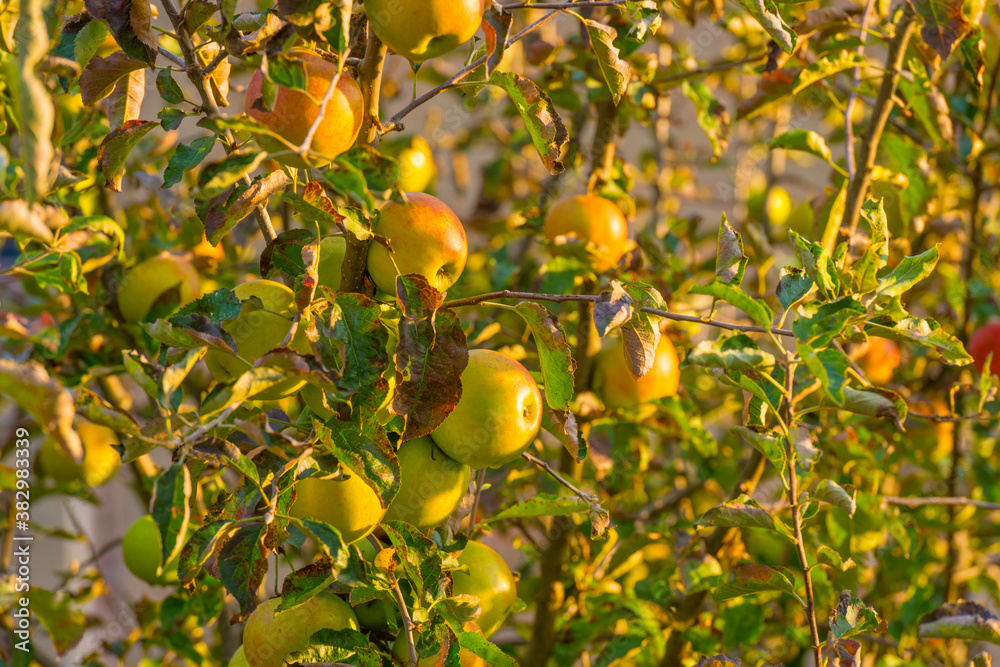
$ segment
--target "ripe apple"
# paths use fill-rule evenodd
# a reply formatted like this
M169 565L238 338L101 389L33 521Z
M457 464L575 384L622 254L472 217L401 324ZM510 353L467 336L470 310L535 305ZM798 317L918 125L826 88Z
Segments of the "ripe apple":
M247 660L243 646L241 645L233 655L228 663L228 667L249 667L249 664Z
M341 235L326 236L320 241L319 258L317 269L318 283L335 291L340 289L342 264L346 253L346 239Z
M384 294L395 295L397 275L420 274L438 291L444 292L457 280L465 267L467 256L467 243L465 230L460 220L446 204L433 196L421 193L408 193L406 203L391 201L383 206L373 228L376 233L387 237L395 252L391 255L381 243L373 242L369 247L367 269L378 290Z
M503 624L515 606L517 595L515 580L508 566L500 554L493 549L479 542L469 542L458 558L458 562L469 567L469 573L457 572L453 573L453 591L455 595L463 594L479 597L480 614L475 621L487 638L494 634Z
M633 377L627 367L621 339L598 354L594 361L593 389L609 409L620 409L634 407L652 400L675 395L679 385L679 360L676 350L667 335L661 335L659 344L657 348L652 369L639 379Z
M288 55L301 61L306 71L306 91L278 87L276 99L270 112L255 110L252 105L261 97L263 75L261 71L254 72L247 89L245 107L246 114L296 146L301 145L308 131L320 112L319 104L324 98L337 69L336 65L325 60L316 52L305 49L293 49ZM317 161L324 163L342 153L352 146L360 130L364 115L363 95L356 81L347 73L343 72L310 146L311 152L323 158ZM260 146L269 152L276 161L288 167L299 168L310 167L308 163L275 138L258 133L255 137Z
M366 0L365 9L370 25L378 37L393 52L414 62L420 62L445 54L471 39L481 24L485 8L483 0Z
M978 372L983 372L987 358L991 352L993 356L990 366L990 372L995 375L1000 374L1000 319L986 324L975 331L969 340L968 351L973 358L973 365Z
M786 189L781 186L773 186L768 193L765 204L765 209L768 223L775 226L782 227L788 223L792 212L792 204L790 196Z
M91 488L100 486L113 479L121 464L120 454L112 447L120 441L112 429L78 418L74 424L74 428L80 437L83 446L84 456L83 460L79 465L60 450L52 439L46 438L43 442L38 454L37 464L42 473L60 482L67 483L79 480L86 486Z
M392 649L393 655L401 664L408 665L409 651L404 633L401 632L394 641ZM487 667L487 663L482 659L467 649L460 647L459 656L459 667ZM418 660L417 667L436 667L439 663L439 659L443 661L447 651L442 646L442 652L436 655L423 658ZM482 634L475 622L470 622L465 625L465 631L472 631ZM414 630L414 641L416 642L419 632Z
M239 357L225 352L210 349L205 355L205 364L217 381L226 382L233 380L251 368L249 362L280 346L290 329L295 312L294 292L285 285L269 280L253 280L236 286L232 291L242 303L255 296L262 301L262 309L241 312L237 317L223 324L222 328L233 337ZM306 382L302 379L290 378L250 397L259 400L277 400L298 391ZM300 325L289 348L307 355L311 351L305 335L305 327Z
M354 613L348 604L335 595L320 593L301 605L275 614L281 602L281 598L270 599L258 606L247 620L243 634L243 646L249 667L282 667L286 664L285 657L306 648L312 635L323 629L338 630L349 629L358 630L359 626Z
M421 437L403 443L399 448L397 454L401 469L401 481L399 491L387 509L385 520L399 520L409 523L422 530L432 528L442 523L454 512L467 492L471 477L470 468L447 455L428 437Z
M385 511L378 496L360 476L345 469L342 476L334 475L321 477L313 476L296 482L296 498L290 510L291 515L298 518L320 521L333 526L339 531L345 543L350 544L362 539L372 532L385 515Z
M899 347L891 340L871 336L864 354L857 360L867 377L873 384L880 385L888 383L892 380L894 370L900 365L901 355Z
M488 350L470 350L468 364L461 377L462 395L455 409L431 435L435 443L454 459L473 468L498 467L518 457L534 439L541 425L542 403L540 391L532 375L518 362L497 352Z
M387 155L396 158L399 168L399 175L396 185L399 189L405 192L423 192L430 186L436 175L436 169L429 144L423 137L416 136L403 141L383 144L380 148Z
M179 557L179 552L164 567L162 557L162 540L159 529L151 515L145 515L132 524L123 537L122 544L123 559L127 568L138 578L150 584L166 585L177 581L177 564Z
M128 322L141 322L146 321L157 302L163 299L178 307L200 297L200 280L197 272L191 263L176 255L164 252L137 265L125 273L117 288L116 298L121 316Z
M615 266L628 248L628 230L625 218L618 206L603 197L592 195L576 195L561 200L550 208L543 226L543 231L546 238L553 240L563 237L574 239L585 244L592 250L594 258L594 268L599 271L605 271Z

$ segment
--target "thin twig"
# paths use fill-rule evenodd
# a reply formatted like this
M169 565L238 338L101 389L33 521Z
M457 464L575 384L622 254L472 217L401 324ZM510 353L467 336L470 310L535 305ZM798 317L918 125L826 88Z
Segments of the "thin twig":
M524 451L522 457L543 469L565 487L570 490L587 503L595 503L599 502L599 498L595 495L589 494L581 490L567 480L546 462Z
M963 415L957 416L945 414L926 414L908 411L906 416L908 417L941 423L954 423L966 421L981 421L995 419L996 415Z
M655 84L660 85L677 82L682 82L689 79L699 77L704 74L723 71L728 71L739 67L766 59L769 55L765 52L760 54L743 58L738 60L702 66L694 69L663 77L655 77Z
M1000 504L985 501L981 501L959 496L923 497L911 497L883 496L884 500L891 504L914 508L932 505L938 505L955 507L968 506L991 510L1000 510Z
M388 575L391 583L398 607L402 616L403 624L403 634L406 639L409 657L408 667L416 667L418 663L418 659L413 636L413 622L406 606L398 580L391 571ZM382 548L381 542L373 535L369 535L368 539L379 552Z
M571 302L595 302L599 297L595 295L562 294L545 294L504 290L444 302L443 307L448 308L454 308L478 305L494 300L505 299L518 299L534 301L542 301L558 303ZM727 330L738 331L745 333L768 333L767 329L753 325L742 325L720 321L708 318L684 315L664 310L646 307L642 307L640 311L662 317L671 320L708 325ZM791 330L772 327L769 333L787 337L795 337Z
M161 46L158 46L158 52L179 67L186 70L186 66L183 60L168 50Z
M327 106L332 99L337 90L343 72L341 63L339 64L335 73L331 79L330 84L321 101L319 111L316 117L310 126L302 142L296 150L297 154L303 157L307 156L314 137L320 126L325 116Z
M861 65L854 67L852 78L853 82L845 107L845 164L848 182L854 178L856 171L856 159L854 153L855 146L853 114L857 98L857 91L861 85ZM867 34L866 29L874 0L867 0L862 16L860 28L860 43L857 48L856 52L860 59L863 56Z
M476 518L485 479L486 469L483 468L478 471L474 499L472 508L467 528L467 537L471 539L474 535L476 524Z
M531 2L520 2L502 6L506 10L521 9L525 8L532 9L554 9L561 10L568 9L587 8L617 6L624 4L630 0L585 0L580 2L570 3L541 2L537 3Z

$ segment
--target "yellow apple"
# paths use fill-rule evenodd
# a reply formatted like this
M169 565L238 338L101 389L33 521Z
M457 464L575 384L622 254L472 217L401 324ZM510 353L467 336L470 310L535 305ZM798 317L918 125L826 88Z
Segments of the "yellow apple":
M320 111L320 104L326 95L337 69L336 65L322 58L317 52L304 49L294 49L287 55L301 61L306 73L306 91L278 87L277 97L270 112L255 110L252 105L261 97L263 74L259 71L254 73L247 88L245 107L246 114L296 146L301 145ZM318 156L313 162L324 163L344 152L352 146L361 128L364 112L363 95L356 81L345 71L341 74L336 91L328 103L322 120L311 142L310 150ZM308 163L275 138L259 133L255 138L279 163L292 168L308 168Z
M359 629L356 617L348 604L335 595L320 593L301 605L276 614L282 598L270 599L258 606L247 620L243 634L243 646L249 667L282 667L286 664L285 657L306 648L312 635L323 629L338 630Z
M615 266L629 247L627 223L621 210L613 203L605 198L594 195L576 195L561 200L551 207L546 217L543 227L544 236L551 240L563 239L574 240L586 244L592 252L594 260L594 268L599 271L605 271Z
M443 202L433 196L421 193L408 193L406 203L391 201L383 206L373 228L376 233L387 237L394 251L391 255L381 243L373 242L369 247L367 269L378 290L383 294L396 295L396 275L421 274L437 291L444 292L458 279L464 269L467 257L467 242L464 227L453 211Z
M128 322L139 322L146 321L155 305L162 299L176 299L175 306L181 306L200 297L200 280L197 272L191 263L178 256L164 252L137 265L125 273L117 288L116 298L121 315Z
M380 40L386 44L391 51L414 62L421 62L444 54L469 41L477 31L483 19L484 0L366 0L365 9L370 25Z
M206 353L205 362L213 376L220 382L229 382L251 369L250 362L280 346L290 329L296 308L293 290L280 283L268 280L253 280L236 286L232 291L242 303L255 296L261 300L262 308L248 312L243 311L235 318L223 324L222 328L233 337L239 357L225 352L210 350ZM306 382L302 379L290 378L251 396L257 400L277 400L298 391ZM311 351L305 335L305 327L301 323L289 348L306 355Z
M83 461L78 464L58 448L52 439L46 438L43 442L38 454L37 464L41 472L51 478L64 483L82 481L84 485L91 488L100 486L113 479L121 464L121 458L113 446L119 443L117 435L112 429L78 418L73 425L82 442L84 454Z
M633 377L627 367L621 339L598 354L594 361L594 372L592 388L610 410L634 407L652 400L675 395L679 385L679 360L676 350L667 335L661 335L659 344L657 348L652 369L639 379Z
M162 557L162 539L159 529L151 515L145 515L132 524L123 537L122 544L123 559L127 568L138 578L150 584L166 585L177 581L177 563L179 559L179 552L164 567Z
M343 473L321 477L313 476L296 482L296 498L290 510L291 515L298 518L316 520L333 526L339 531L345 543L350 544L362 539L372 532L385 515L385 511L377 494L361 477L345 468Z
M399 168L399 176L396 184L399 189L405 192L423 192L430 186L436 175L436 169L429 144L423 137L415 136L408 140L385 145L379 148L386 154L396 158Z
M470 350L468 365L461 377L462 395L455 409L431 435L435 443L452 458L473 468L499 467L518 457L533 441L540 427L542 415L542 401L540 391L532 375L518 362L497 352L488 350Z
M428 437L421 437L402 443L397 453L401 469L401 481L399 491L388 507L384 520L400 520L411 524L420 529L429 529L441 524L454 512L468 491L471 475L470 467L458 462L446 454Z
M453 573L453 592L457 595L462 594L474 596L479 598L480 615L475 620L485 636L490 637L501 627L515 606L517 595L516 584L510 569L500 554L490 547L478 542L469 542L458 558L459 563L469 567L469 573L457 572Z

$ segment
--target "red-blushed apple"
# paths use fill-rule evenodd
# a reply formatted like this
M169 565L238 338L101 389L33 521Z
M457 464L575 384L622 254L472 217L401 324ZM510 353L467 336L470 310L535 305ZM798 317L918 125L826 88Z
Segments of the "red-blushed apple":
M621 210L612 202L602 197L594 195L576 195L561 200L551 207L544 222L543 231L546 238L557 241L564 238L569 241L575 240L586 245L592 251L594 268L599 271L605 271L615 266L627 250L629 246L627 223Z
M469 41L477 31L483 19L485 5L483 0L366 0L365 9L370 25L380 40L386 44L391 51L414 62L421 62L442 55Z
M335 595L320 593L299 606L275 614L281 603L281 598L273 598L262 603L253 611L247 620L243 634L243 646L248 667L282 667L286 664L285 657L306 648L313 634L323 629L338 630L352 629L358 630L359 626L354 613L347 603Z
M298 518L316 520L333 526L339 531L345 543L353 543L369 535L386 514L377 493L358 475L344 468L343 473L320 477L314 475L296 482L296 498L290 510L291 515Z
M200 281L198 273L189 261L175 254L164 252L137 265L125 273L117 287L116 297L120 313L127 322L141 322L146 321L155 305L170 292L175 292L171 298L176 297L175 306L181 306L200 297Z
M534 439L540 427L542 415L542 398L536 382L528 370L517 361L492 350L470 350L468 364L461 377L462 394L457 406L431 435L434 442L452 458L473 468L499 467L520 456Z
M973 358L973 365L978 372L982 372L985 366L987 358L991 352L993 356L990 365L990 374L1000 375L1000 321L992 321L977 329L970 338L968 346L968 351Z
M645 375L637 379L632 376L626 363L621 339L599 353L594 360L594 373L592 387L598 396L609 409L621 409L634 407L656 399L675 395L679 385L679 359L674 345L666 335L661 335L654 359L653 366Z
M475 621L487 638L493 635L503 624L515 606L517 596L516 583L509 567L500 554L490 547L478 542L470 541L458 558L458 562L469 567L469 572L453 572L453 591L455 595L463 594L478 597L480 613Z
M430 438L425 436L408 441L399 446L397 454L401 470L400 489L386 511L384 521L400 520L411 524L420 529L429 529L442 523L454 512L468 491L471 475L470 467L454 460L438 447Z
M305 49L294 49L287 55L301 61L306 73L306 91L279 87L271 112L256 109L252 106L261 96L263 77L262 71L255 72L247 88L245 103L245 111L249 117L259 122L295 146L301 145L320 111L320 105L328 90L337 70L337 66L321 57L318 53ZM336 92L328 103L322 120L311 142L310 151L316 155L315 164L325 163L350 148L357 137L363 121L364 109L363 95L356 81L346 71L341 73ZM296 168L307 168L309 164L274 137L259 133L255 137L259 145L271 154L279 163Z
M232 336L236 345L237 356L217 350L210 350L206 353L205 362L212 375L220 382L228 382L240 376L251 368L250 362L280 346L290 329L295 312L294 292L285 285L269 280L253 280L236 286L232 291L242 303L255 296L262 301L261 309L244 310L235 318L223 324L222 328ZM306 381L290 377L250 397L259 400L276 400L288 396L301 388ZM310 350L305 334L305 326L301 323L288 348L307 355Z
M391 201L382 206L377 220L373 225L373 231L388 238L394 251L391 255L381 243L374 242L368 247L367 268L372 280L382 295L395 295L397 275L419 274L426 278L431 286L441 292L446 291L460 276L465 266L468 252L465 229L456 214L443 202L433 196L421 193L408 193L406 203Z

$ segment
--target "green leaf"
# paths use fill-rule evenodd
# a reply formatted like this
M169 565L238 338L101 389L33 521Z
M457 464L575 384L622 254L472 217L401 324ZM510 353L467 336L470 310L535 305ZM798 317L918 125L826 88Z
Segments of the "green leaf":
M784 568L772 567L756 564L742 564L734 568L730 576L729 581L718 586L713 593L713 597L720 601L727 600L768 591L777 591L785 593L793 597L805 607L805 604L795 591L795 584L790 572Z
M903 294L932 273L939 258L939 247L936 245L930 249L916 256L904 258L891 273L879 280L877 293L881 296L898 296Z
M633 302L633 312L631 318L620 328L626 365L631 375L636 378L642 377L652 369L655 362L655 357L661 340L660 323L663 317L651 313L643 312L641 308L651 308L666 310L666 304L658 290L644 283L631 281L621 281L620 284Z
M773 139L770 145L771 150L779 148L804 152L818 157L839 171L842 169L834 162L832 154L823 136L811 130L799 129L793 129Z
M741 494L737 499L720 504L706 512L696 523L702 526L756 528L777 531L773 518L754 500L745 494Z
M706 286L694 286L690 289L690 293L710 295L717 299L727 302L745 312L755 321L757 325L769 330L772 326L773 314L765 302L751 297L743 291L740 287L717 280Z
M733 335L713 340L703 341L687 354L682 365L687 366L691 365L720 368L731 370L759 369L763 371L769 371L776 363L775 357L771 354L761 350L753 340L745 334L737 333Z
M394 158L383 155L370 146L366 145L356 145L340 156L337 160L351 164L356 169L362 173L369 189L373 191L382 191L390 189L397 182L399 175L399 168L398 163Z
M628 62L621 59L619 49L612 44L617 37L615 29L610 26L588 19L584 19L585 24L593 49L614 104L618 105L628 86L632 71Z
M344 370L336 385L347 395L351 397L354 420L359 423L375 413L389 391L388 382L381 376L393 361L386 350L389 340L389 333L379 320L381 309L377 302L361 294L338 294L330 309L327 321L318 324L322 338L343 343Z
M163 68L158 71L155 82L156 88L163 100L169 104L174 105L182 103L185 100L183 92L178 84L173 80L170 68Z
M194 445L191 449L191 455L198 459L229 468L242 476L256 483L261 482L258 470L252 459L240 451L239 447L229 441L214 437L210 437Z
M74 58L81 68L86 68L101 46L110 34L108 27L100 20L91 20L77 33L74 43Z
M915 342L938 351L942 356L942 360L948 365L966 365L972 362L972 357L965 349L961 341L941 328L940 324L932 318L905 318L894 325L870 326L865 328L869 334L904 342Z
M865 294L875 290L878 286L877 272L887 265L889 242L888 225L882 199L876 202L871 200L864 203L862 210L862 218L868 223L871 242L860 259L851 266L853 291L857 294Z
M761 453L767 460L773 464L778 471L783 483L787 487L786 473L788 457L785 440L780 434L773 430L758 426L748 426L736 425L729 430L737 433L752 447Z
M966 641L984 641L1000 646L1000 619L981 603L969 601L962 601L943 605L921 618L919 624L919 634L921 638L960 639Z
M818 60L802 70L790 72L779 69L761 76L757 94L740 103L737 115L738 119L749 119L771 111L789 97L797 94L814 83L838 73L858 66L865 67L865 60L853 50L844 49ZM741 0L741 2L765 2L768 0Z
M488 640L481 634L474 632L462 632L458 636L461 647L484 659L486 664L492 667L517 667L518 663L515 659L506 654L495 645Z
M570 496L558 496L547 494L537 494L532 498L513 504L486 518L481 524L492 524L506 519L517 518L532 518L548 516L559 516L587 512L590 507L589 503L574 495Z
M151 513L160 533L162 545L162 563L168 563L183 547L183 538L190 519L190 508L189 501L192 491L192 481L190 472L184 463L176 462L161 473L155 482L151 504Z
M785 52L790 54L793 50L797 41L796 33L785 23L780 14L776 5L770 0L739 0L741 4L765 30L772 38Z
M241 524L222 546L217 561L219 577L228 592L234 596L240 605L241 612L245 617L257 606L257 592L268 569L268 559L269 551L263 542L268 527L262 523Z
M169 188L182 180L184 172L198 165L211 153L216 141L216 135L211 135L194 139L190 145L179 144L169 160L164 173L164 182L162 188Z
M824 297L831 298L836 296L839 290L840 282L830 256L821 244L809 241L805 239L793 231L789 233L793 240L795 253L802 265L806 275L810 278Z
M700 81L685 81L681 83L682 92L693 104L695 108L697 121L712 147L713 161L717 160L727 149L731 131L731 122L730 115L725 107L715 96L710 88Z
M14 33L17 57L16 82L18 93L16 97L19 127L18 140L22 167L24 174L20 184L24 190L24 197L30 205L43 198L48 192L51 185L50 174L55 155L51 140L55 119L54 103L37 71L39 64L46 58L49 47L49 41L45 18L48 5L44 0L20 0L17 23ZM11 81L5 81L7 88L7 97L11 95Z
M100 163L107 187L117 192L121 192L121 184L125 169L125 163L131 151L142 138L159 124L152 121L133 120L127 122L107 135L99 147L97 156Z
M835 348L825 348L817 350L807 343L797 339L797 350L806 366L816 379L820 380L822 388L827 395L836 405L841 406L845 403L844 388L846 381L846 372L850 362L846 355Z
M905 400L897 393L890 390L874 387L859 390L849 387L844 387L845 400L842 409L859 414L892 421L901 430L907 414L907 406Z
M398 460L383 427L375 419L369 419L360 426L354 423L330 419L323 423L315 423L315 428L322 450L335 456L340 464L361 477L375 492L379 496L383 507L387 507L399 490L401 474Z
M537 348L544 384L546 403L555 410L567 410L574 395L574 375L576 364L564 330L558 318L540 304L525 301L517 304L515 308L530 328Z
M778 285L776 289L776 295L782 306L786 309L807 295L814 285L813 281L802 268L794 267L783 267L780 272Z
M548 171L553 175L561 173L566 169L560 158L562 151L568 140L568 133L552 102L544 92L531 81L517 74L494 71L487 83L500 88L507 92L525 123L530 136Z
M254 171L267 156L266 151L254 151L245 153L235 153L205 166L199 175L198 182L198 197L205 199L209 199L222 194L245 176Z
M854 494L848 493L843 487L829 479L823 479L818 484L813 495L818 500L835 506L847 512L848 516L854 516L857 506Z
M234 527L233 523L227 519L221 519L206 523L192 535L182 549L178 563L178 575L181 581L186 583L192 580L204 566L210 557L218 550L220 543L226 539Z
M745 253L742 237L732 226L723 212L718 235L715 276L718 281L738 286L742 284L748 259Z
M850 591L843 591L837 605L832 611L830 617L830 631L834 638L839 639L862 634L886 634L888 627L887 621L881 619L875 610L868 606L860 599L852 595Z
M271 196L289 184L292 180L281 170L254 178L250 186L238 185L228 197L215 198L210 202L204 218L206 236L209 242L216 245L222 240L223 236L239 222L245 218L258 206L266 203Z
M305 185L302 196L287 191L283 196L285 200L289 201L293 209L307 220L319 222L321 231L325 229L327 233L334 228L342 227L359 240L367 240L374 235L359 216L347 214L351 209L336 207L330 199L325 194L322 184L318 182L310 182Z

